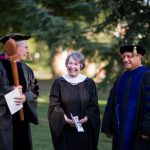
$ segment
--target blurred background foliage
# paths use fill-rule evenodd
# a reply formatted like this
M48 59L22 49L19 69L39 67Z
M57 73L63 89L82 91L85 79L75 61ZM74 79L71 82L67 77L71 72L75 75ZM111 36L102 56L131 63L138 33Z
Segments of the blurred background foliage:
M38 100L38 107L40 126L32 126L33 134L33 144L36 150L46 150L53 149L50 141L49 126L48 128L47 113L48 105L49 97L48 99L49 92L53 78L49 79L51 77L58 75L57 71L61 68L63 68L64 61L57 61L65 56L66 56L66 52L73 50L80 50L86 57L86 65L90 71L95 73L88 74L96 80L99 84L96 84L99 86L98 93L100 98L99 102L101 113L101 120L105 107L106 101L105 101L109 93L109 90L117 75L124 70L123 69L119 53L119 48L121 45L134 43L142 46L147 50L147 54L143 60L146 65L150 66L150 10L150 0L12 0L0 0L0 37L13 32L19 32L19 33L32 35L32 37L29 41L29 47L33 60L28 62L35 72L36 76L40 78L39 74L42 74L42 78L44 76L45 80L39 80L40 90L40 96ZM105 135L100 134L99 147L102 150L107 150L111 149L111 139L106 139ZM4 46L0 43L0 51ZM59 63L55 66L54 61ZM87 73L85 68L83 73ZM95 70L91 69L95 66ZM61 56L57 59L56 61L57 56Z
M150 53L149 49L150 45L150 0L12 0L14 1L6 0L0 0L0 36L13 32L17 32L25 34L29 34L33 36L29 43L33 60L32 64L29 62L36 71L52 71L52 62L55 55L60 51L67 50L67 51L74 50L78 50L82 51L90 63L95 62L97 68L93 78L104 69L105 71L105 78L102 80L98 78L97 81L102 81L100 85L106 85L112 83L116 77L122 70L121 62L118 51L120 46L124 44L138 44L142 46L147 50L147 54L144 60L146 64L150 66ZM99 65L103 63L106 65Z

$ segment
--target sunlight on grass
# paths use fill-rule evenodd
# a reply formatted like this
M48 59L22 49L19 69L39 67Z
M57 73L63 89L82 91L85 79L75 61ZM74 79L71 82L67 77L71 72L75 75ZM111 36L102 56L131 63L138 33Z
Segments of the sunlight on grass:
M48 98L41 97L39 98L38 99L38 103L48 103Z
M100 105L106 105L107 101L105 100L99 100L98 103Z

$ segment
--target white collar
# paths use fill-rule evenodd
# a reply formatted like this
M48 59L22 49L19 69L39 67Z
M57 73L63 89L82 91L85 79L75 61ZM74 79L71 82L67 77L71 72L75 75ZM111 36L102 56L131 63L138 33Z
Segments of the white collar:
M68 75L70 74L66 74L62 76L66 81L74 85L75 84L77 84L84 81L86 78L86 76L81 74L80 74L76 77L74 78L70 76Z

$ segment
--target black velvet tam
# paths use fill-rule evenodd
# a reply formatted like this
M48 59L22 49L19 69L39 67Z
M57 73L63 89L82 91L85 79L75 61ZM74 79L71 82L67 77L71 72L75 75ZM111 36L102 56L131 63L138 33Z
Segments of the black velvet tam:
M145 49L138 45L123 45L125 46L121 46L120 49L120 53L123 54L125 52L133 52L136 47L136 49L137 53L143 55L145 54Z
M0 38L0 42L4 44L6 43L9 38L11 38L15 40L16 41L28 40L31 36L29 35L25 35L17 33L12 33L7 35L6 35Z

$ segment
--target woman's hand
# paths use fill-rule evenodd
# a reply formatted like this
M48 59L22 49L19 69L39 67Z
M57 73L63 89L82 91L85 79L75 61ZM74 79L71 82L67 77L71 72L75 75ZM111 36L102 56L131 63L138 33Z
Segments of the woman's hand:
M64 118L67 124L68 123L70 126L75 127L73 120L68 118L64 113Z
M88 120L87 116L86 116L80 120L79 119L79 123L83 124L87 122Z

